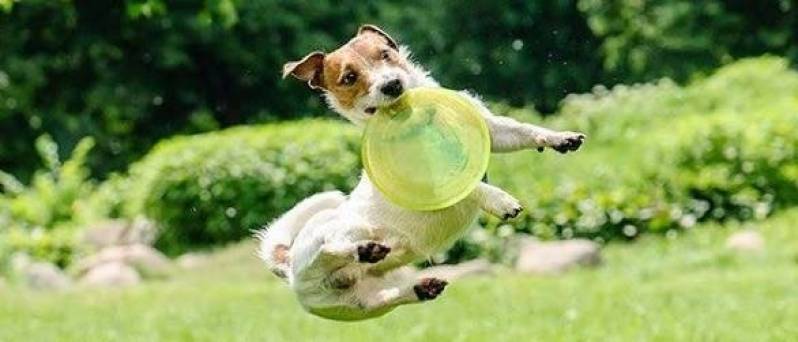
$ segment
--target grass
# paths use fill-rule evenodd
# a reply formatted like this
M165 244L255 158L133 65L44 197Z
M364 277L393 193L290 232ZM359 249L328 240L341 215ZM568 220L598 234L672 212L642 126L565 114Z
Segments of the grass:
M792 225L798 221L798 210L793 209L754 225L766 235L767 251L757 254L737 255L726 251L722 244L735 226L699 227L669 238L644 237L634 243L609 245L604 251L605 264L597 269L580 270L557 277L535 277L503 272L497 277L468 279L456 282L436 302L402 307L380 319L355 323L337 323L305 314L295 301L291 292L267 273L252 255L253 245L246 243L221 250L201 269L178 273L167 279L125 289L95 290L76 289L62 293L32 293L13 288L0 289L0 341L99 341L112 340L227 341L231 340L302 341L436 340L453 341L575 341L594 340L672 341L677 340L732 341L791 340L798 336L798 233Z

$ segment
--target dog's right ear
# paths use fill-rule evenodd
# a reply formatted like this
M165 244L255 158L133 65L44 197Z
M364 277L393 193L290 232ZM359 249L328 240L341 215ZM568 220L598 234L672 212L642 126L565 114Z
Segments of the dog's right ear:
M282 77L285 78L289 75L306 82L311 89L316 89L323 88L323 64L325 56L323 52L316 51L309 54L303 58L301 60L287 63L283 67Z
M357 35L360 35L369 32L376 34L382 37L386 40L388 45L395 50L398 50L398 46L395 40L389 35L384 31L378 27L374 25L368 24L364 24L359 27Z

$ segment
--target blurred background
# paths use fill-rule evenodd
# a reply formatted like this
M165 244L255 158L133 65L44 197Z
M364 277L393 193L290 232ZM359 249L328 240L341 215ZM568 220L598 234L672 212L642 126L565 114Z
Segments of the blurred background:
M86 1L0 0L0 340L217 339L369 339L382 335L411 339L483 340L500 339L591 340L613 336L622 340L788 340L798 336L798 207L798 3L792 0L733 1L712 0L366 1L242 0L170 1L158 0ZM484 216L456 246L421 266L440 264L480 265L494 274L454 284L438 302L400 309L384 318L362 324L355 334L303 313L286 289L257 263L250 234L310 194L331 189L350 190L359 176L359 131L341 119L301 82L280 79L281 65L315 50L331 51L347 41L364 22L378 25L414 52L414 58L447 88L471 90L483 96L497 114L557 129L586 132L590 139L574 154L523 152L493 157L489 180L520 198L527 209L521 217L505 223Z

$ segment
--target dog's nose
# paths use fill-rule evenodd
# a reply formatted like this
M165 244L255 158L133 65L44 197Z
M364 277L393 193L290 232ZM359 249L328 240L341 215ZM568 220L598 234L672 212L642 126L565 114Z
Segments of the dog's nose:
M394 79L384 84L380 89L383 94L394 97L397 97L403 93L403 85L399 79Z

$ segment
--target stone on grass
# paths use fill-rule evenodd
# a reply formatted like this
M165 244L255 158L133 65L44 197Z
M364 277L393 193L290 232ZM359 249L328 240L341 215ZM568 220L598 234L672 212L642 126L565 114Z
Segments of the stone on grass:
M21 273L27 286L33 289L40 290L59 290L67 288L72 283L65 273L52 263L42 262L35 262L28 265Z
M11 255L9 264L11 271L16 274L22 274L33 262L30 256L23 252L16 252Z
M434 266L421 270L422 276L427 277L433 277L448 280L460 279L465 277L494 275L495 270L492 264L486 260L482 259L477 259L453 265L440 265Z
M139 217L130 222L123 220L111 220L97 223L89 227L83 232L81 240L83 244L96 249L102 249L110 246L139 244L152 245L156 235L155 225L150 221L144 218Z
M583 239L543 242L533 238L525 238L521 243L516 268L519 271L534 274L558 274L575 267L580 266L592 266L600 263L600 245L592 241Z
M141 278L138 272L133 268L124 263L115 261L111 262L105 263L96 266L87 271L80 281L84 285L94 287L113 287L134 285L140 283Z
M734 232L726 241L726 247L731 250L738 252L759 252L764 250L765 244L764 239L760 233L754 230L743 230L745 231Z
M133 245L115 246L105 248L95 254L83 259L77 263L76 269L78 274L81 275L102 264L114 262L124 263L133 267L145 276L159 276L167 274L171 267L169 260L161 253L148 245L138 244Z
M187 253L182 255L176 259L176 263L180 268L187 269L195 269L203 265L208 259L207 255L199 253Z

